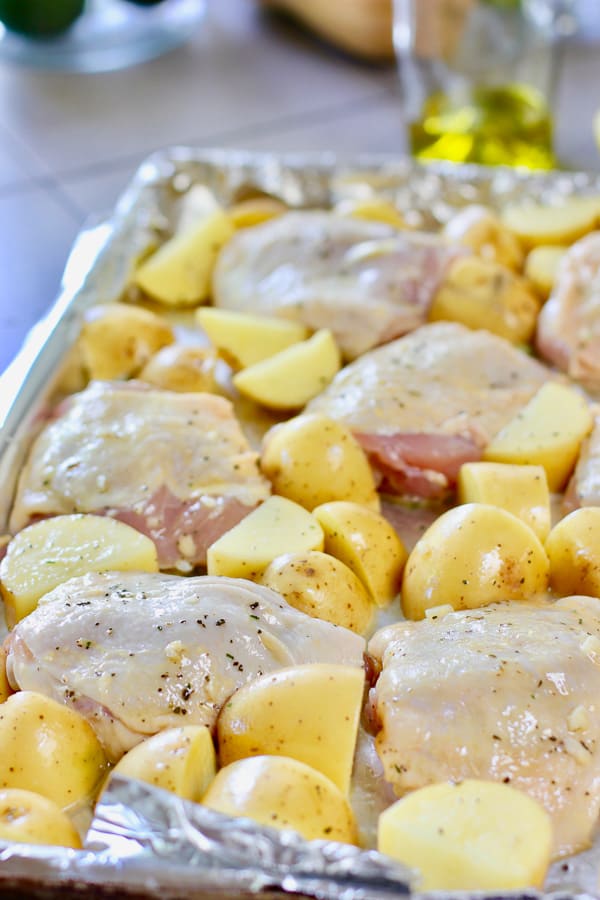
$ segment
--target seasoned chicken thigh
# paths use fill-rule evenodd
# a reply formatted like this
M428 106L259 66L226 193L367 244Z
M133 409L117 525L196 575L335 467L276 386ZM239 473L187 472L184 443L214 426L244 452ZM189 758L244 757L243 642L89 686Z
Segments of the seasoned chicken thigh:
M576 851L588 844L600 807L600 599L574 597L561 600L552 605L496 604L477 610L450 613L439 620L399 623L383 629L372 638L368 650L384 666L371 696L381 728L376 745L387 777L398 795L434 782L478 778L500 780L526 792L543 804L553 818L555 854Z
M398 231L387 224L339 216L328 212L299 211L292 212L255 227L239 231L220 252L213 279L214 305L233 310L278 316L302 322L313 329L328 328L333 332L346 358L353 358L371 348L412 330L426 321L429 306L452 260L471 251L431 234Z
M589 390L600 396L600 230L586 236L569 248L561 262L555 286L549 299L539 314L536 341L539 353Z
M227 400L211 394L162 391L134 382L93 382L86 390L67 399L35 441L21 476L9 526L15 532L39 517L78 512L107 514L126 522L155 540L161 568L191 569L193 565L205 562L207 547L270 495L269 483L259 473L256 454L252 452Z
M505 424L521 410L551 374L544 366L527 356L505 340L486 331L472 331L457 323L441 322L423 326L412 333L365 355L341 371L324 392L308 404L307 411L325 414L349 427L369 455L372 466L378 471L385 489L391 493L433 498L442 497L454 483L462 463L479 459L483 449Z
M364 640L350 631L308 616L292 608L274 591L244 580L204 576L189 578L157 574L108 573L74 578L43 597L36 611L20 621L7 640L7 671L13 687L41 692L72 706L88 718L113 761L147 735L181 725L213 725L224 702L238 687L262 674L297 663L328 662L362 666Z
M568 511L583 506L600 506L600 410L597 410L593 429L589 436L584 440L577 465L568 487L565 497L565 505Z

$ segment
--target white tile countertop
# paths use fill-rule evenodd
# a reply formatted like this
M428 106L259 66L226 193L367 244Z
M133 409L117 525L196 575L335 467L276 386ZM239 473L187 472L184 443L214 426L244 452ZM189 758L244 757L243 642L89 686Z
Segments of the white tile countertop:
M151 152L169 145L221 146L278 151L336 151L347 156L362 152L405 152L400 100L394 67L371 66L352 60L278 20L262 16L250 0L212 0L200 31L188 44L153 61L118 72L91 75L51 74L0 61L0 372L10 363L28 330L54 300L70 245L86 220L109 211L142 159ZM600 106L600 45L584 44L567 49L561 62L556 104L557 148L561 160L567 167L600 170L600 156L592 135L592 115Z

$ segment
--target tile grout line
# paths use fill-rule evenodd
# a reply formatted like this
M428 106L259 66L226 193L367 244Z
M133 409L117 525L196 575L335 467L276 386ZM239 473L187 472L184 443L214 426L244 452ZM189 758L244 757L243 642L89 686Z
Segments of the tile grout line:
M176 143L180 145L216 147L220 141L229 141L237 139L251 138L260 133L274 136L285 133L303 124L309 126L326 121L338 121L367 108L375 101L389 99L390 89L386 87L341 104L289 115L251 124L240 128L235 128L203 136L201 140L194 136ZM112 169L135 165L152 150L146 149L85 165L43 174L29 176L19 181L0 187L0 198L33 189L54 189L60 192L61 184L80 179L104 174ZM76 211L80 215L84 215L74 204L70 212Z

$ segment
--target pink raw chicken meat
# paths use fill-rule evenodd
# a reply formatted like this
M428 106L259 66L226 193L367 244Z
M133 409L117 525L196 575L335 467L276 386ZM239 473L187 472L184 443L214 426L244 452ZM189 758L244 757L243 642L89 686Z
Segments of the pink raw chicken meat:
M536 342L540 355L558 367L593 393L600 395L600 232L593 232L574 244L567 252L561 263L552 295L543 308L538 319Z
M16 532L37 518L77 512L106 514L127 522L155 540L161 568L179 568L185 571L205 562L207 547L270 495L269 483L259 474L256 454L251 450L226 399L210 394L169 392L143 387L138 383L94 382L84 391L66 400L37 438L20 478L10 526Z
M322 413L342 422L350 428L366 451L383 490L393 494L431 499L442 499L454 487L460 466L465 462L480 460L484 447L526 404L552 373L503 339L485 331L472 331L457 323L441 322L423 326L410 334L366 354L341 371L323 393L308 404L308 411Z
M351 360L371 348L412 330L425 322L430 304L452 260L470 252L435 235L398 230L386 224L322 212L296 211L252 228L241 230L229 241L218 258L213 281L214 305L231 310L277 316L302 322L312 329L328 328L332 331L345 357Z
M332 662L363 667L364 640L348 630L308 616L288 605L278 593L245 580L204 576L186 577L169 575L113 572L75 577L44 596L35 611L19 622L7 640L7 672L13 687L40 692L72 706L88 718L113 761L148 735L179 725L213 725L224 702L239 687L263 674L300 663Z

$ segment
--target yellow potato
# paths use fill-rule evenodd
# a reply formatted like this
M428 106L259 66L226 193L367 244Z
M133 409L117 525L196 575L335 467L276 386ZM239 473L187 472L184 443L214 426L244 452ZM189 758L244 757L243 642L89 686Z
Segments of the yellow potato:
M515 271L520 271L523 264L524 254L519 240L502 222L496 213L490 209L480 205L469 205L455 213L443 228L443 234L453 243L457 242L469 247L478 255L484 259L496 262Z
M459 322L472 329L484 328L514 343L526 343L530 340L535 330L540 304L538 297L531 291L526 281L509 269L494 261L475 257L465 257L454 261L434 297L429 313L430 321L446 320Z
M292 829L308 840L320 839L356 843L356 827L352 811L344 795L335 784L320 772L297 760L280 756L258 756L236 761L220 770L202 801L207 807L234 817L248 817L263 825L281 829Z
M194 306L207 299L210 293L212 272L218 253L234 232L234 226L229 216L222 209L217 209L191 226L180 231L160 246L158 250L142 263L134 274L134 283L153 299L168 306Z
M245 369L234 376L233 383L240 393L269 408L276 409L297 409L302 407L327 386L341 367L341 358L339 349L330 331L324 329L316 332L313 336Z
M528 525L543 543L550 532L551 518L550 497L545 469L541 466L483 462L465 463L460 469L458 481L458 498L460 503L484 503L500 507L515 515Z
M324 774L346 795L349 791L358 727L361 713L365 680L363 668L329 664L308 664L285 668L252 681L236 691L222 709L217 727L220 762L222 766L249 756L270 755L290 757L311 766Z
M550 492L560 491L564 486L576 462L582 441L593 428L593 418L588 404L584 397L574 389L559 383L549 382L542 386L532 399L492 440L482 454L485 461L519 464L542 465L546 471Z
M308 329L302 324L275 317L261 316L209 307L197 310L196 319L210 340L228 363L236 368L244 368L269 358L291 346L305 340L309 333Z
M314 509L313 513L323 529L325 537L325 551L345 563L360 579L377 605L381 607L387 606L398 594L407 554L405 547L393 528L385 518L373 510L352 502L337 501L324 504Z
M311 550L323 550L323 532L317 520L301 506L282 497L272 496L239 523L210 546L207 552L207 570L209 575L220 575L258 580L272 559L287 552L305 553Z
M344 200L337 204L333 210L336 214L356 218L385 223L402 230L407 227L404 219L397 208L389 201L382 197L372 197L367 199Z
M0 646L0 703L2 703L11 695L12 691L7 677L6 668L6 658L7 654L4 646Z
M529 248L544 245L562 245L567 246L594 229L600 214L600 198L592 197L573 197L558 206L536 205L515 205L507 207L503 212L501 217L503 222L522 242L524 246Z
M175 340L172 328L163 318L143 308L117 303L108 303L91 308L86 314L79 341L82 363L90 379L108 380L128 378L137 374L155 353Z
M228 209L227 213L235 228L242 228L251 227L279 216L286 212L289 208L281 201L271 197L256 197L240 201Z
M151 358L139 374L140 379L162 389L180 392L205 392L214 393L218 391L216 377L217 355L211 348L173 344L162 349Z
M260 583L280 593L291 606L309 615L349 629L359 634L366 634L373 620L374 607L363 584L350 568L334 557L318 551L310 551L306 553L289 553L275 558L267 567L260 579Z
M94 732L85 718L75 711L41 694L21 690L8 698L0 707L0 788L20 788L38 793L64 808L93 797L106 768L106 758Z
M4 558L0 563L0 590L6 606L7 620L12 625L34 610L43 595L73 577L91 572L120 571L133 571L158 572L158 565L156 547L151 539L122 522L106 517L89 514L72 514L46 519L24 528L12 539Z
M32 791L13 788L0 791L0 841L7 841L31 844L41 844L67 847L77 849L82 848L79 835L67 815L52 801Z
M530 251L525 262L525 274L542 299L547 299L553 289L560 264L566 252L566 248L558 246L538 246Z
M300 504L309 510L326 502L340 500L351 500L378 510L380 504L371 468L366 455L348 428L322 414L302 414L270 429L264 439L260 463L263 472L271 482L275 492Z
M204 726L188 726L165 730L145 740L126 753L110 772L140 780L172 792L185 799L198 802L208 788L216 773L216 757L210 730Z
M478 608L493 602L528 600L547 589L549 564L544 548L531 529L515 516L503 509L486 504L472 503L453 508L438 518L427 530L415 546L407 560L402 587L402 607L407 619L422 619L428 608L449 603L455 610Z
M600 507L588 507L575 510L556 524L550 533L545 545L550 562L550 587L560 595L578 594L600 597Z
M418 889L423 891L486 890L500 891L542 887L550 860L552 841L552 829L550 817L541 804L514 788L500 783L468 779L458 784L438 783L416 790L395 803L380 815L378 831L378 850L419 871Z

